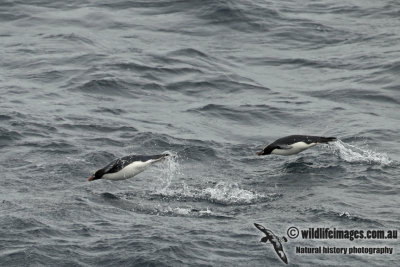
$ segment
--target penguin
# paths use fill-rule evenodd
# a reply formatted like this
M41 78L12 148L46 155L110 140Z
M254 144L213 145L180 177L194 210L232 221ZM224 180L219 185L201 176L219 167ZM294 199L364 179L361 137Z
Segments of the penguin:
M275 235L272 231L267 229L261 225L256 223L254 223L255 226L266 235L266 236L261 239L260 242L267 243L265 242L270 241L274 248L276 252L280 258L284 263L288 264L288 260L286 255L283 250L283 247L281 243L281 240L288 242L287 241L286 237L282 237L282 239L281 239Z
M131 178L142 172L147 169L150 165L163 159L170 154L161 154L159 155L131 155L116 159L103 168L98 170L92 175L89 177L88 181L91 181L99 179L118 180L122 180Z
M292 135L284 137L278 139L272 143L266 146L262 151L258 152L258 156L273 154L286 156L296 154L301 152L305 150L318 144L328 144L326 143L337 141L337 137L321 137L317 136L297 135Z

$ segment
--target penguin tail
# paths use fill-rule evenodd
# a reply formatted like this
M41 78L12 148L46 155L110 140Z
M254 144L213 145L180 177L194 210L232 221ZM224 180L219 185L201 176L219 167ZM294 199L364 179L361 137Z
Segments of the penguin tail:
M320 137L318 141L318 143L327 143L337 141L337 138L335 137Z
M170 154L166 153L165 154L161 154L159 158L159 159L156 160L161 160L165 158L166 157L170 156Z

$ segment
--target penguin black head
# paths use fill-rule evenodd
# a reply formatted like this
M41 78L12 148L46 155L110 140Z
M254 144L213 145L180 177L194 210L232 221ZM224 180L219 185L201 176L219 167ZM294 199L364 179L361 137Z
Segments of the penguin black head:
M104 174L105 174L103 169L96 171L93 175L89 177L88 181L92 181L94 180L101 179Z
M259 156L264 155L270 155L273 149L269 146L266 146L263 150L257 153Z

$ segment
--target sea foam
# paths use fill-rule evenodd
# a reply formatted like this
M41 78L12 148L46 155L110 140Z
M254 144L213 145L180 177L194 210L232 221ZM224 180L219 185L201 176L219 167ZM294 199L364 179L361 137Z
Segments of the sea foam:
M347 162L355 162L373 164L379 164L385 166L390 165L394 162L389 158L386 153L381 153L373 151L369 149L361 148L354 145L348 144L340 140L336 141L337 142L330 143L330 147L333 152L340 158Z

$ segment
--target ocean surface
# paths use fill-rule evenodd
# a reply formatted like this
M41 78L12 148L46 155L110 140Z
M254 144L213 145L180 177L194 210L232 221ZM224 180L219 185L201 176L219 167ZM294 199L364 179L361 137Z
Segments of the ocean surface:
M217 0L196 1L190 0L117 1L95 0L1 0L0 9L0 266L283 266L272 245L259 242L263 235L252 223L259 223L280 237L287 236L289 227L308 228L400 230L400 200L400 6L398 1L332 0L305 1ZM299 238L281 243L291 266L396 266L400 260L399 240L307 240ZM167 152L173 155L130 180L116 181L99 180L88 182L88 177L117 157L133 154L158 154ZM277 138L293 134L336 136L339 140L328 145L319 145L294 156L257 156L257 152ZM299 247L391 247L394 254L298 254L295 249Z

